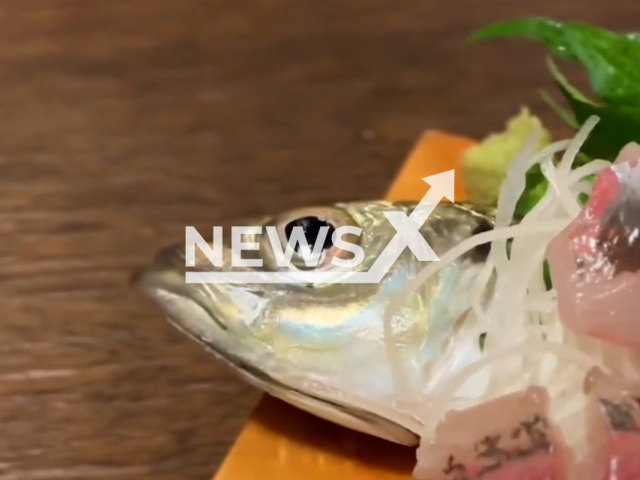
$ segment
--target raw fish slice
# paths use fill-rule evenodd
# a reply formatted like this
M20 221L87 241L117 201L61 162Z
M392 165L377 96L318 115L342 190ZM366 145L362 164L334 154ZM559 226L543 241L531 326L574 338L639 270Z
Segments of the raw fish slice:
M640 298L640 164L640 146L631 143L621 153L615 164L601 172L597 179L587 206L571 224L550 242L547 253L553 284L557 291L559 315L564 325L570 330L640 351L640 321L638 302Z
M531 387L525 391L507 395L465 410L448 412L438 425L432 442L423 442L418 451L418 463L414 473L414 479L423 480L565 480L569 457L567 448L560 432L549 419L549 397L546 390L538 387Z
M620 153L614 163L621 163L636 160L640 158L640 144L633 142L631 142L624 147L620 152Z
M627 385L604 375L599 369L594 369L587 374L586 392L590 400L587 407L587 429L590 448L580 478L586 480L640 480L640 405L638 401L640 385Z

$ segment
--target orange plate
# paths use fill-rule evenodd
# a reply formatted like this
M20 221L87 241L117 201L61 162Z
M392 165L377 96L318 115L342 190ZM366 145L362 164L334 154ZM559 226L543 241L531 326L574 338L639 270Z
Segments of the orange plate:
M415 462L415 450L397 445L339 427L311 416L266 395L252 415L224 462L214 480L332 480L337 479L360 480L406 480L411 478L411 472ZM452 150L460 151L474 144L473 140L434 131L423 134L386 195L389 200L418 200L426 193L428 186L420 179L458 166L452 159ZM464 199L464 189L457 174L455 196L457 201ZM445 149L434 150L435 144L446 145Z

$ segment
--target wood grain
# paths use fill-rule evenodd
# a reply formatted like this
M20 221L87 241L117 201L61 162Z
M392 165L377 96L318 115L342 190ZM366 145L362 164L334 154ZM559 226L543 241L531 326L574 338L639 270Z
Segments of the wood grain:
M129 289L129 275L160 247L180 239L185 225L201 228L301 205L380 197L415 138L426 129L439 128L475 138L497 128L524 103L546 113L536 89L549 85L539 48L518 42L466 45L467 34L489 21L534 13L577 18L613 27L636 29L640 14L634 2L601 2L597 0L540 0L533 10L526 2L459 0L368 0L0 0L0 305L0 480L37 479L206 479L212 475L257 399L257 393L240 383L196 346L166 325L159 313Z

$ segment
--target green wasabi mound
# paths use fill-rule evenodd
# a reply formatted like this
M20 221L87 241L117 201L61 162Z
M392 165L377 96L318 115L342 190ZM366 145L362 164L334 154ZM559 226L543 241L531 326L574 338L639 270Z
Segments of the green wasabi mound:
M504 132L491 134L476 146L469 149L463 156L461 164L462 174L468 199L470 202L480 205L496 205L500 189L510 163L522 148L529 134L538 128L543 133L537 148L542 149L551 142L551 135L543 126L540 120L529 112L527 108L523 107L518 115L508 121Z

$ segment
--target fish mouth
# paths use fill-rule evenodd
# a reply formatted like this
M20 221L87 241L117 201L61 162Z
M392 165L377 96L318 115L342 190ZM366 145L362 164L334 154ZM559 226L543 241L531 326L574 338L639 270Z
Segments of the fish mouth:
M161 307L168 321L181 332L199 344L232 369L248 383L272 396L311 414L347 428L371 435L396 443L409 446L416 446L420 440L417 434L394 422L367 410L345 404L292 386L276 378L254 363L233 352L233 331L216 313L209 300L203 295L198 285L186 284L181 269L177 268L175 263L176 251L161 251L151 265L135 272L131 279L134 287Z
M164 249L157 253L153 261L148 265L134 272L131 278L131 285L171 314L172 302L176 304L186 301L191 302L204 311L217 328L227 332L228 327L214 311L214 306L206 291L198 284L187 284L185 277L186 269L184 265L184 257L181 253L179 246L173 246ZM177 313L174 317L180 317ZM177 319L171 322L176 323Z

